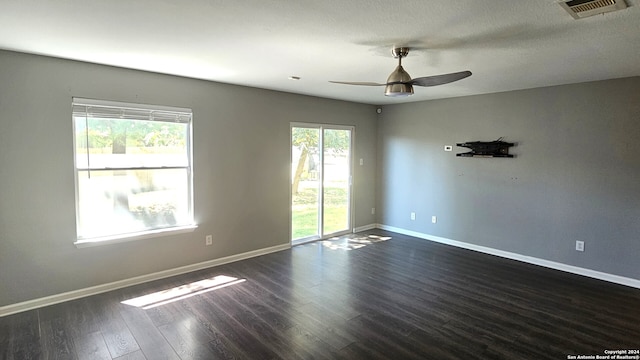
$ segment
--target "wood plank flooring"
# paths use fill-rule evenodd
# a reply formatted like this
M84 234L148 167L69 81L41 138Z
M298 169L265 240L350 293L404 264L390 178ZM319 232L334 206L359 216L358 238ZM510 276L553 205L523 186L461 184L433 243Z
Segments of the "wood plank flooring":
M640 290L430 242L380 230L372 230L365 233L331 241L306 244L284 251L192 273L0 318L0 358L10 360L35 359L435 359L567 359L569 355L603 355L605 350L640 349ZM184 289L196 287L192 283L222 275L246 280L145 310L120 302L172 288ZM386 241L364 235L392 237Z

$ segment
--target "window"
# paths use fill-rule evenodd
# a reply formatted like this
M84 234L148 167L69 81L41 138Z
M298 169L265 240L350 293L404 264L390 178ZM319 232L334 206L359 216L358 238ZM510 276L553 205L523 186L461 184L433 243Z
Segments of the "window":
M191 133L192 110L188 109L112 102L73 98L74 141L76 184L77 244L142 236L173 230L193 228Z

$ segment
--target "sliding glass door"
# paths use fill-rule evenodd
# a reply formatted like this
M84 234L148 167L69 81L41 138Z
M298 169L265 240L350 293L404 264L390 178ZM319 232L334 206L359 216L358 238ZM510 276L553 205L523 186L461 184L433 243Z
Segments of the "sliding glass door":
M291 125L291 237L294 244L320 239L329 236L348 232L352 230L351 219L351 191L353 127L296 123Z

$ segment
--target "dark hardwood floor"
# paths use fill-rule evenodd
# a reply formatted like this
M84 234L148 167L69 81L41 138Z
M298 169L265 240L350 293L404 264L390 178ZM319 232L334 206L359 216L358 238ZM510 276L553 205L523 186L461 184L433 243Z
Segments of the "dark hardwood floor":
M605 350L631 350L640 348L640 290L430 242L380 230L372 230L365 233L391 237L389 241L345 239L301 245L293 249L192 273L0 318L0 358L5 359L390 359L567 359L569 355L603 355ZM120 303L159 291L176 298L187 295L186 291L201 291L196 295L147 309ZM213 288L199 281L222 275L244 280L225 287Z

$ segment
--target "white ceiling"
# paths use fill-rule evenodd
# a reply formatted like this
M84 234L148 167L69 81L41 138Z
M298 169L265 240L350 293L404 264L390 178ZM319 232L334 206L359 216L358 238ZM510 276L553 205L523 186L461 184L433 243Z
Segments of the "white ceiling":
M0 0L0 48L11 50L222 82L378 105L452 97L640 75L640 0L627 0L628 9L576 21L553 0L324 0L44 0ZM404 99L388 98L383 95L384 88L330 84L328 80L384 82L396 65L389 52L393 44L418 47L403 62L404 68L414 77L470 70L473 76L454 83L430 88L415 87L415 95ZM299 76L301 80L289 80L288 76Z

